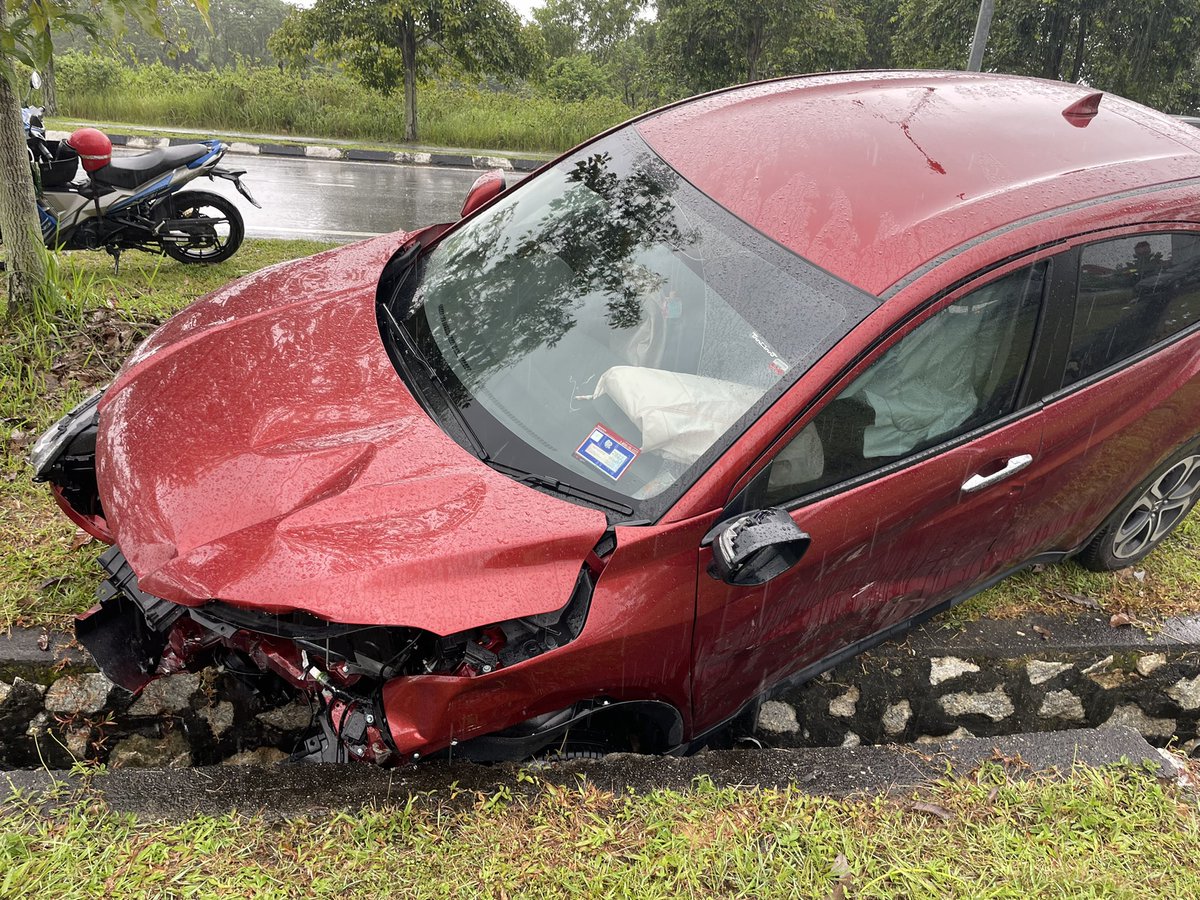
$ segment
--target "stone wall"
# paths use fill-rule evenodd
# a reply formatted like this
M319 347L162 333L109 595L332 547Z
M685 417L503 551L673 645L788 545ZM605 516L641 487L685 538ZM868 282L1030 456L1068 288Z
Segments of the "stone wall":
M1009 658L952 655L912 656L890 649L861 656L800 688L786 691L761 707L758 720L760 737L773 746L845 746L996 735L1112 725L1129 725L1159 747L1174 738L1189 752L1196 752L1200 717L1200 650L1056 652Z
M1200 756L1200 618L1171 620L1152 634L1108 627L1105 620L984 622L957 629L935 624L854 659L799 688L787 690L761 706L757 734L768 745L791 747L895 743L1115 725L1129 725L1159 747L1171 741ZM66 767L84 758L119 766L271 762L295 752L312 719L307 704L251 690L230 674L213 669L159 679L136 698L110 683L65 637L18 632L0 641L0 767Z

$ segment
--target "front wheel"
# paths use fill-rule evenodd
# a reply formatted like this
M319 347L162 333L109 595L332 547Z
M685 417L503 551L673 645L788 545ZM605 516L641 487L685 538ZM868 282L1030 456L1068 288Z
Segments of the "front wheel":
M1180 524L1200 498L1200 447L1193 443L1167 460L1113 512L1090 543L1075 559L1086 568L1095 571L1112 571L1133 565L1152 551Z
M244 224L240 213L231 201L218 194L204 191L184 191L167 197L162 203L163 217L159 237L164 252L172 258L185 263L218 263L230 258L240 246L244 237Z

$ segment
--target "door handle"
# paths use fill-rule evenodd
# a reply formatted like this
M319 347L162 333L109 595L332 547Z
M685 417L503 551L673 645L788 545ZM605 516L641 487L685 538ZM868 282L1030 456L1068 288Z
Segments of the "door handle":
M1033 456L1029 454L1023 454L1010 458L1001 470L993 474L986 476L976 474L967 479L962 485L962 492L967 493L975 492L996 484L1028 467L1033 462Z

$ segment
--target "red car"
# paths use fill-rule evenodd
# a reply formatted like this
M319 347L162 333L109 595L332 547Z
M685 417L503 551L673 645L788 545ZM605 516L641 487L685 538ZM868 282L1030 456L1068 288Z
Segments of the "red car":
M166 323L134 354L101 399L85 403L39 441L33 464L73 520L110 544L101 604L79 620L77 633L112 679L135 690L158 675L218 661L231 670L276 677L322 710L308 756L392 763L447 752L480 759L520 758L565 745L682 753L778 688L801 681L1032 564L1072 558L1099 570L1136 563L1187 515L1200 486L1200 131L1133 103L1069 84L965 73L868 72L785 79L724 90L653 112L591 140L508 191L494 174L476 182L460 222L399 233L263 270L202 299Z

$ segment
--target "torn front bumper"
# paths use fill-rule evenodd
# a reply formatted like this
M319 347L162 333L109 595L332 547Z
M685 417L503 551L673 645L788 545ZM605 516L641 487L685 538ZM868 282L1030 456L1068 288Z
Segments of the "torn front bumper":
M229 610L212 609L215 603L193 609L141 592L135 575L117 546L101 555L100 563L109 575L98 591L99 603L76 620L76 635L105 674L114 682L136 693L157 677L216 664L234 672L253 676L261 684L261 676L268 673L307 697L317 711L318 728L295 758L316 761L341 761L350 757L385 765L397 757L380 706L380 681L362 677L352 662L335 654L336 639L353 631L371 631L335 625L288 622L287 617L261 617L266 631L252 631L228 621ZM307 644L324 636L327 655L309 654ZM279 633L291 630L299 639Z
M535 674L523 666L498 685L486 677L566 645L582 632L600 559L582 567L575 589L565 606L556 612L494 624L443 637L415 628L356 625L324 621L304 613L272 614L213 601L192 607L144 593L119 548L114 546L99 557L108 577L99 590L99 604L76 620L76 635L108 678L136 693L157 677L217 664L270 696L277 685L305 697L315 709L318 728L295 758L327 762L354 759L385 765L459 746L458 754L484 759L521 759L536 752L594 711L613 707L606 698L575 700L551 709L533 708L541 691L527 680ZM501 694L512 704L499 703Z

